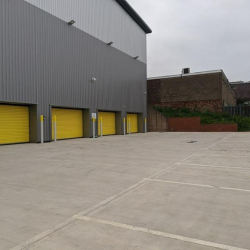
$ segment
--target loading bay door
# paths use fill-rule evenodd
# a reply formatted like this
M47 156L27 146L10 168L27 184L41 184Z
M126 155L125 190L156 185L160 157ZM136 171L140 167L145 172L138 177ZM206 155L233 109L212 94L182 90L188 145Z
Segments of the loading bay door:
M83 114L82 110L66 109L57 108L53 108L52 111L52 141L54 138L54 124L53 120L54 116L56 116L57 126L57 139L68 139L79 138L83 137Z
M127 133L129 133L129 121L130 121L130 127L131 131L130 132L133 133L138 133L138 114L136 114L128 113L127 116Z
M0 144L26 143L30 141L29 134L29 107L25 106L5 105L0 105Z
M102 121L103 131L103 135L115 135L116 133L116 116L115 112L99 112L98 115L98 134L100 137L101 133L101 119Z

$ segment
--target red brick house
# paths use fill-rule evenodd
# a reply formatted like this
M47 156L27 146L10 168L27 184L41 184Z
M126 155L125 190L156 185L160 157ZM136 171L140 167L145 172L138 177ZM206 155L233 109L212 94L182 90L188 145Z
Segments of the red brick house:
M201 110L201 111L210 110L216 112L221 112L224 106L236 106L236 101L235 94L226 76L222 70L215 71L211 71L194 73L189 73L178 75L149 78L147 86L148 100L148 105L153 106L159 106L177 108L185 108Z

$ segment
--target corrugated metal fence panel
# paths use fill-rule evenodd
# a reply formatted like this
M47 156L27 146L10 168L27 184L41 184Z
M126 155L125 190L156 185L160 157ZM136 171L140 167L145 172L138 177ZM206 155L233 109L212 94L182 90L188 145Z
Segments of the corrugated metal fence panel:
M129 15L115 0L24 0L46 11L67 22L74 20L77 22L73 25L76 27L101 40L106 43L112 41L114 42L113 46L133 57L138 56L142 62L146 63L146 34L141 28Z
M46 115L45 126L45 140L50 140L51 136L51 112L50 107L90 108L90 112L94 112L98 109L124 112L146 113L146 64L134 59L120 51L105 44L94 37L74 27L66 25L63 21L48 13L24 1L16 0L0 0L0 102L9 102L33 104L38 104L37 116ZM97 83L90 83L93 76L97 79Z
M224 107L223 110L231 115L238 115L246 117L250 117L250 106L227 106L229 107Z

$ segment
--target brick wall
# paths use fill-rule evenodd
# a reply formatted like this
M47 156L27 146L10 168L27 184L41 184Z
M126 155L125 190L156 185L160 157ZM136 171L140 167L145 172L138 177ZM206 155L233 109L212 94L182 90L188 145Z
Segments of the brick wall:
M181 117L182 118L169 118L168 123L169 121L169 131L172 132L200 132L200 130L201 118L199 117L185 118Z
M161 80L154 80L152 81L148 81L147 87L147 91L148 97L147 95L148 100L148 104L160 103L161 101Z
M250 101L250 82L245 82L247 83L241 82L237 84L231 84L235 93L236 93L236 98L239 99L243 99L247 101Z
M236 106L236 95L229 82L227 78L223 75L222 82L223 83L222 86L222 99L225 107L226 106Z
M148 91L149 101L160 100L160 102L186 101L205 100L214 100L222 99L222 73L214 73L212 74L188 75L180 77L166 78L155 80L148 80Z
M213 112L221 112L222 110L222 100L207 100L203 101L187 101L177 102L173 102L155 103L151 105L156 106L176 108L183 108L194 109L198 110L203 111L209 110Z
M230 86L228 82L223 84L224 72L217 72L215 73L209 73L189 75L185 75L181 76L164 78L160 79L148 80L148 86L147 90L148 94L148 104L152 106L157 105L167 107L179 108L180 107L186 107L191 109L206 110L210 110L216 112L222 112L223 101L228 104L233 105L235 101L234 93L230 90Z
M168 127L168 118L166 117L162 114L153 108L152 107L148 107L148 132L166 132L169 130Z
M189 117L187 118L170 118L168 119L169 125L169 131L172 132L237 132L238 130L238 125L236 124L201 124L201 118L199 117Z

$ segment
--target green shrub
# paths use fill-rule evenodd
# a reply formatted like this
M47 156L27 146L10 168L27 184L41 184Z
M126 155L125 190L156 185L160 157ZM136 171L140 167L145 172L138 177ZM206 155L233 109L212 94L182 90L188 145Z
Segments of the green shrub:
M161 106L155 106L154 108L158 111L162 113L167 117L201 117L201 123L204 124L232 124L236 123L239 127L239 131L250 131L250 117L236 116L231 116L230 114L223 112L219 113L215 113L208 110L203 112L196 110L191 110L187 108L178 108L178 109L159 107Z

